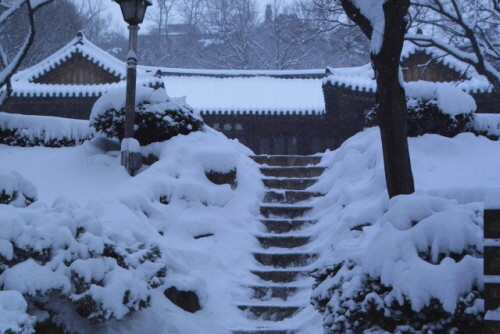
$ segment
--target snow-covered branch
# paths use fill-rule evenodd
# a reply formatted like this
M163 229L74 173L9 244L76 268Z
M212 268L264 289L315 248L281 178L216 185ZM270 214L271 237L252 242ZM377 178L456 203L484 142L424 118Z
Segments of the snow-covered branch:
M485 76L492 84L497 92L500 92L500 75L498 64L500 60L500 42L497 29L500 23L500 6L496 0L473 1L457 0L412 0L413 10L413 25L420 28L424 31L424 35L410 34L405 38L420 46L431 46L436 47L460 60L474 67L478 73Z
M34 15L37 9L41 8L44 5L54 0L15 0L12 4L0 17L0 25L5 24L5 22L15 11L20 9L24 5L26 5L28 10L29 26L29 30L22 45L19 49L14 57L9 61L3 49L0 44L1 71L0 74L0 90L6 85L7 87L7 97L10 92L10 79L17 70L26 56L30 47L33 43L35 34L35 22ZM1 96L0 103L1 104L4 97L6 96Z

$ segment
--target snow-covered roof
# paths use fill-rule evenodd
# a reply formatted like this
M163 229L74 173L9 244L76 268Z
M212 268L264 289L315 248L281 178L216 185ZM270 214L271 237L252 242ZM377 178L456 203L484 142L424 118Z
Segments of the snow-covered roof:
M138 81L146 81L160 70L168 93L173 97L186 96L188 103L196 110L202 113L219 113L260 114L264 113L305 114L323 114L325 110L322 88L322 79L325 73L323 69L279 71L227 70L203 70L162 68L143 66L138 66ZM97 84L58 84L36 83L37 79L60 66L75 54L79 54L94 64L120 79L126 79L126 64L96 46L79 33L77 37L57 52L38 64L14 75L12 79L13 96L22 97L98 97L109 90L123 86L124 82Z
M405 41L401 56L401 61L409 58L419 52L423 52L431 56L444 65L464 75L464 80L451 83L458 88L468 93L480 93L491 92L493 88L487 79L483 76L477 73L473 67L434 47L420 47L408 41ZM325 83L329 82L330 84L338 86L343 86L352 90L360 91L375 92L376 88L376 84L374 78L374 73L370 63L361 67L349 68L327 68L327 75L324 80Z
M328 67L326 71L327 75L324 79L324 83L328 82L333 85L343 86L352 90L360 91L375 92L376 90L376 83L374 79L374 72L370 64L358 67L332 68Z
M268 113L277 114L322 114L326 111L322 89L322 79L282 78L258 75L240 77L236 76L224 77L198 75L194 76L168 75L163 78L168 95L176 97L186 96L186 102L198 112L206 114L233 112L237 114L264 114Z
M17 73L12 78L13 96L27 96L36 97L59 96L99 96L113 87L115 83L90 85L52 84L37 83L34 81L63 64L77 54L81 56L121 80L126 79L126 68L124 63L96 46L85 38L83 34L79 32L76 38L52 55L35 65Z

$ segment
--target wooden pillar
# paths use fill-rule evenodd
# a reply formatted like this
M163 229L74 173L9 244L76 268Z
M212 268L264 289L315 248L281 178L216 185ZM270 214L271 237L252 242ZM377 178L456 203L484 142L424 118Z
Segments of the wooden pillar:
M485 307L484 334L500 334L500 190L489 193L486 197L484 207L484 236L485 240L484 255L484 273L485 277L484 294Z

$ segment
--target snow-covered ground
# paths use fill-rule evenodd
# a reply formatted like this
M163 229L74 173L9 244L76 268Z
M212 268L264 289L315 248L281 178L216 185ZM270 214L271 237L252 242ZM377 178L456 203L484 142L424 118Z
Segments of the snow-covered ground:
M24 209L0 204L0 287L10 292L0 291L0 327L19 323L29 327L34 319L25 313L27 306L19 292L29 296L31 290L50 294L52 310L66 310L58 320L89 332L85 324L74 320L73 305L86 293L114 312L107 323L91 330L97 333L221 334L250 322L232 303L246 294L239 284L250 280L254 261L251 252L258 242L252 235L259 229L255 220L264 191L258 167L248 156L253 153L242 145L210 129L185 135L148 148L160 155L160 161L145 169L136 177L130 177L120 165L118 156L101 151L89 142L74 148L15 147L0 145L0 171L6 175L13 169L37 188L39 201ZM486 193L500 187L500 143L466 133L451 139L433 134L408 139L417 193L389 200L385 188L379 130L374 128L354 136L338 150L324 153L321 165L328 167L312 190L326 194L313 200L315 208L311 214L320 220L310 231L317 237L312 243L321 256L317 264L319 269L347 259L359 263L359 270L374 277L382 277L382 282L397 288L392 296L395 300L410 299L416 311L434 297L441 300L446 310L453 311L457 297L475 285L482 289L482 260L478 257L464 257L465 261L441 260L442 254L457 253L469 247L482 251L482 220L479 213ZM197 292L203 310L192 314L179 309L164 296L163 291L170 286ZM2 258L15 261L12 248L51 249L51 258L42 262L27 261L8 268L1 264ZM151 297L149 308L131 312L137 305L124 309L118 297L131 287L137 287L136 301ZM237 186L215 185L205 177L205 170L227 172L233 169L237 170ZM130 265L124 269L118 262L97 264L96 260L103 252L103 245L111 245ZM99 282L111 291L101 297L90 289L86 292L75 291L72 273L88 284ZM160 255L144 262L137 260L139 253L159 248ZM430 266L412 252L428 249ZM152 273L163 265L167 266L166 277ZM30 309L27 314L43 318L47 313ZM117 278L120 271L127 272L127 280ZM328 293L320 287L315 293ZM146 276L151 285L142 284ZM60 294L49 293L50 288Z

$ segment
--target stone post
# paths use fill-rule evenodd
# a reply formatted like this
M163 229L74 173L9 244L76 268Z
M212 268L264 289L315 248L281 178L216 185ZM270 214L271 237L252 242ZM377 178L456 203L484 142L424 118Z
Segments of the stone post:
M484 294L485 307L484 334L500 334L500 190L491 192L486 196L484 206L484 236L485 240L484 255L484 273L485 277Z

